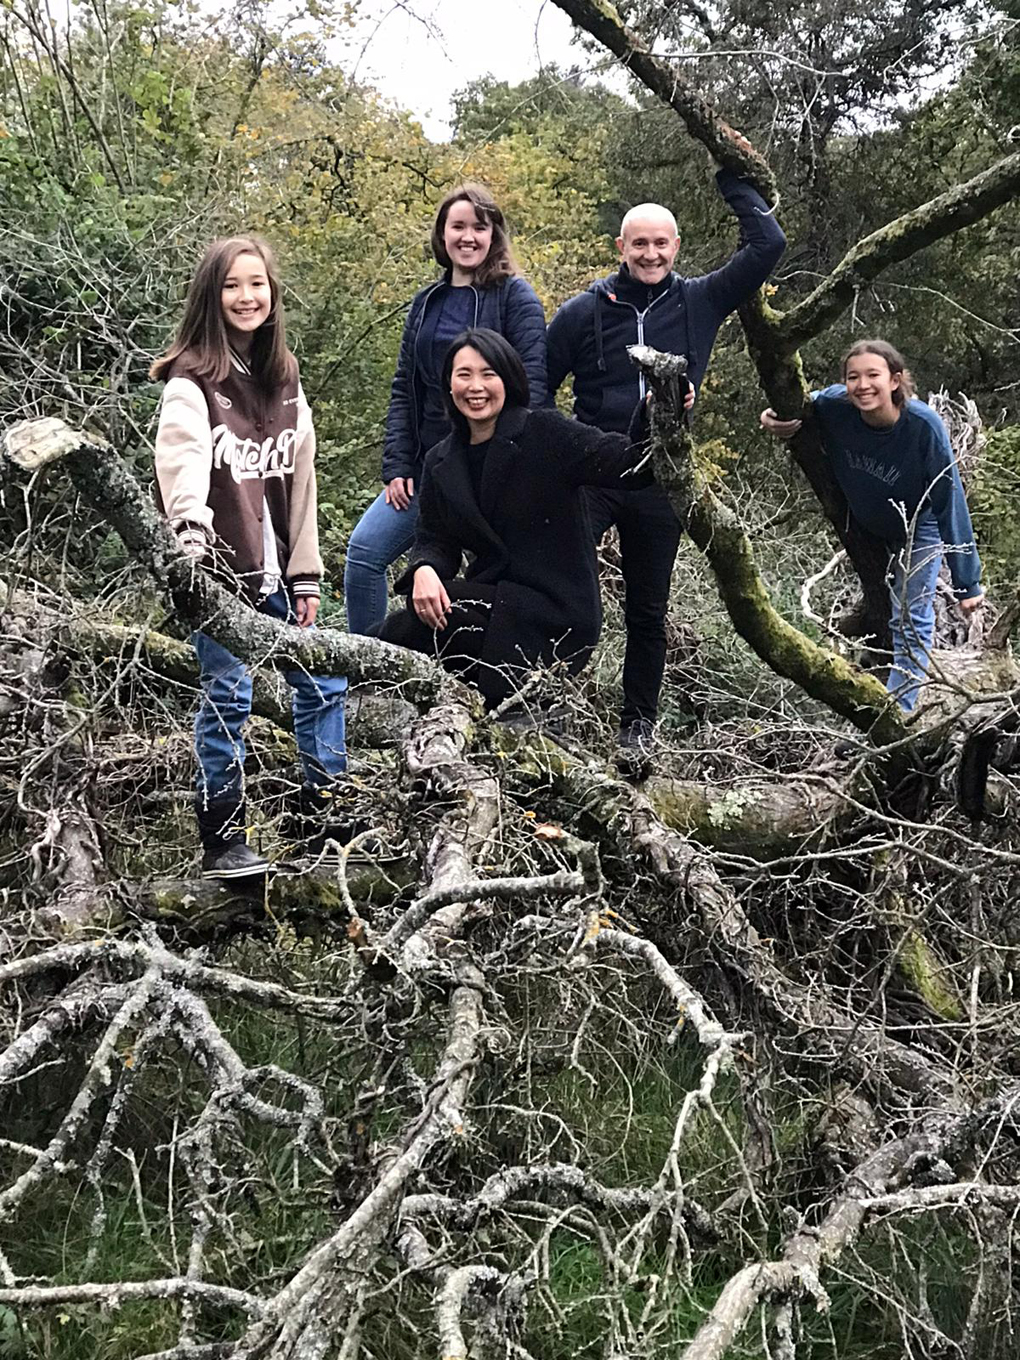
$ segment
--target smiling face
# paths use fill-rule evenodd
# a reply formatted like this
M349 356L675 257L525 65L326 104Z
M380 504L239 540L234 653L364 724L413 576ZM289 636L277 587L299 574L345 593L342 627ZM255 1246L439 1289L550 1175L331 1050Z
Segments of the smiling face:
M658 284L670 273L679 247L679 240L673 220L668 216L652 213L632 217L628 214L616 243L623 261L634 278L650 287Z
M879 425L890 425L895 423L899 415L899 408L893 394L900 390L901 374L892 372L886 359L881 355L868 351L847 359L844 377L849 399L867 423Z
M265 264L257 254L242 252L236 256L229 266L221 291L221 306L231 346L245 353L250 346L252 334L268 319L272 306L272 290Z
M505 403L505 389L503 381L482 354L471 346L464 345L454 356L451 377L451 394L454 405L470 424L473 442L488 438Z
M455 275L469 277L487 258L491 246L493 231L492 224L485 221L473 204L469 200L463 199L453 203L448 212L443 229L443 242Z

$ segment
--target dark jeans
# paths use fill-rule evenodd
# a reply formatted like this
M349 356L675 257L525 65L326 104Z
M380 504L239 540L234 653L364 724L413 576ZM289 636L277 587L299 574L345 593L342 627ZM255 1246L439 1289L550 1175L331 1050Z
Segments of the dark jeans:
M497 586L459 581L445 583L453 605L444 630L434 630L418 618L409 600L406 609L390 612L381 626L371 628L369 632L384 640L437 658L445 668L479 689L490 708L512 693L512 681L499 669L479 664L491 616L491 607L496 595Z
M643 489L623 491L604 488L587 488L586 497L596 544L610 526L616 525L619 533L625 593L626 647L623 674L623 699L621 727L656 718L666 659L666 619L672 570L681 537L681 525L662 488L654 485Z

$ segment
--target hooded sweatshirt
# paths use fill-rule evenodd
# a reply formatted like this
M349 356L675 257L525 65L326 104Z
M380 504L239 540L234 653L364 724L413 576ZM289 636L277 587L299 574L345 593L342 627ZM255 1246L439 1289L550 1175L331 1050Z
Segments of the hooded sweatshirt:
M738 219L741 231L741 245L725 265L706 275L685 279L673 271L651 289L634 278L625 266L561 305L548 328L548 386L550 402L569 371L574 375L574 412L577 418L608 432L626 432L636 402L644 395L644 380L627 355L627 346L642 342L663 351L686 355L690 380L697 389L707 368L716 335L725 318L761 286L785 250L785 236L763 199L751 185L726 169L716 175L718 189Z

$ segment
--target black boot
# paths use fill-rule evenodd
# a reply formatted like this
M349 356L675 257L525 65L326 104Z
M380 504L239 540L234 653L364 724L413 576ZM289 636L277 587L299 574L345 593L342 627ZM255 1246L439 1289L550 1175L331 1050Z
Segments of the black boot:
M290 807L281 822L280 833L288 856L300 861L313 860L325 865L337 862L339 848L347 845L356 834L365 828L354 817L349 809L345 782L336 781L322 789L305 785L292 796Z
M621 727L617 740L615 762L618 770L624 778L634 782L641 782L648 778L654 767L654 724L648 719L638 719Z
M567 736L569 732L570 711L565 705L540 701L533 705L517 704L507 710L496 720L504 727L518 735L525 735L531 732L538 732L554 738Z
M196 800L196 813L203 850L201 873L204 878L231 879L265 876L270 868L269 862L250 849L246 842L246 821L244 804L234 799L207 801L200 798Z

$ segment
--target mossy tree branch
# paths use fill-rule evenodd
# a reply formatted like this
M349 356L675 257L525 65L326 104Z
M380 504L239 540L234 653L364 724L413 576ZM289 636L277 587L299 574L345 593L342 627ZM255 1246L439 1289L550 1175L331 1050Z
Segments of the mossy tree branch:
M672 383L680 358L636 345L629 350L657 399L653 411L653 446L656 474L681 522L707 558L734 629L776 673L796 682L800 687L882 745L897 743L907 732L885 689L874 677L862 673L835 652L814 642L780 615L772 603L756 563L750 541L735 513L722 503L694 466L692 437L682 423L672 397Z
M785 418L801 418L805 424L789 443L790 452L810 485L847 554L861 584L863 599L855 620L842 622L842 630L849 636L868 637L875 648L890 650L889 599L887 582L888 550L884 543L863 529L851 515L846 498L832 471L830 460L824 454L799 353L789 353L775 340L782 315L770 307L761 290L739 309L750 353L770 405Z
M772 172L765 160L744 137L721 118L707 101L684 81L669 63L652 55L643 39L624 24L614 5L607 0L554 0L574 22L606 47L654 94L678 113L693 137L704 144L719 164L750 180L770 205L777 201L777 190Z
M908 258L925 247L976 222L1020 194L1020 152L1014 153L962 184L894 219L853 246L831 273L810 295L786 313L773 314L772 335L782 351L789 354L830 325L852 302L860 288L869 283L890 265Z
M80 495L116 530L131 553L147 568L179 617L192 629L200 629L244 661L281 670L303 669L312 674L346 675L353 683L375 683L404 687L408 695L428 703L442 691L469 697L469 693L426 657L375 639L318 627L312 632L283 624L242 605L237 597L181 553L175 538L122 458L100 437L73 431L57 418L20 422L3 436L2 451L8 461L27 470L61 461Z

